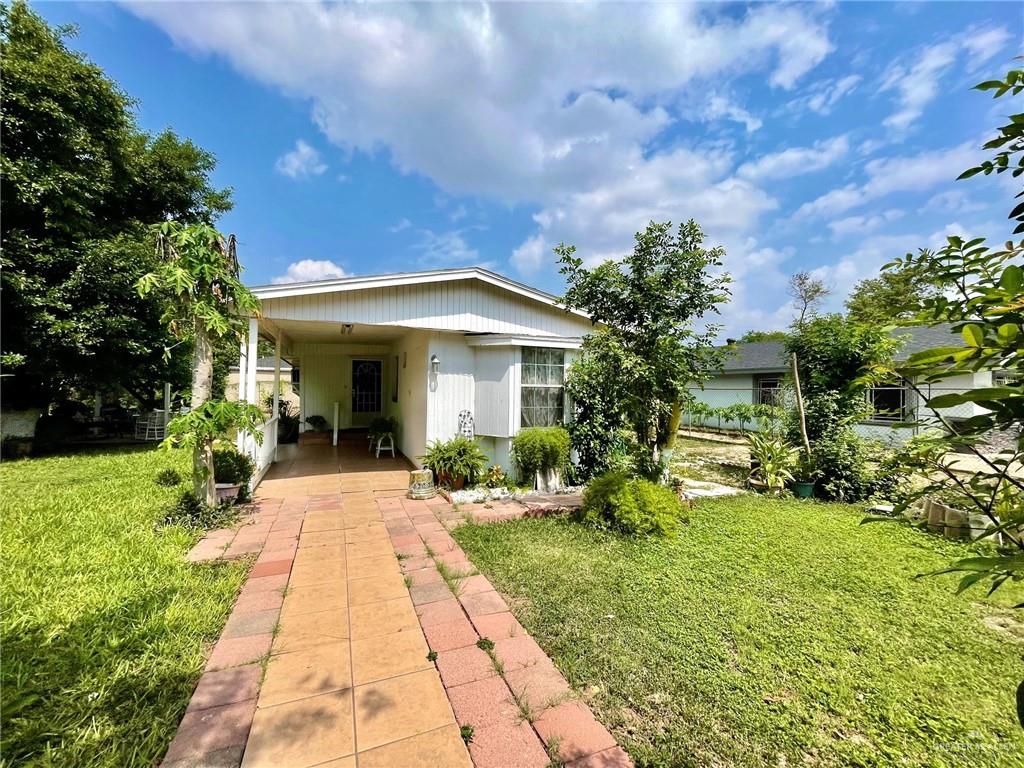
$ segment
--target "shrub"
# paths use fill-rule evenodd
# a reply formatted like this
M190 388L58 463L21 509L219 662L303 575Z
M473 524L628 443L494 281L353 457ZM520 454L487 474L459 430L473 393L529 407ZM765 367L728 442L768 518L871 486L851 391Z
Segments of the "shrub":
M621 366L621 356L616 346L603 334L590 334L585 340L581 355L568 369L565 385L566 395L573 408L567 427L577 456L574 472L577 480L585 481L612 469L609 459L613 451L626 452L618 436L625 423L620 382L614 374Z
M213 453L214 467L214 477L216 482L234 484L245 486L249 483L255 471L255 465L252 459L247 455L240 453L233 448L215 448Z
M568 431L561 427L530 427L519 430L512 442L512 454L522 477L531 479L536 472L545 472L551 470L564 470L569 462L570 440Z
M850 503L863 500L872 494L875 477L869 465L870 454L864 441L847 425L820 437L812 446L812 455L815 467L820 475L817 486L817 494L825 499Z
M677 532L679 522L686 520L686 515L680 500L671 488L639 478L630 478L619 472L609 472L591 481L584 493L582 506L576 517L583 522L601 528L616 530L631 535L658 535L673 537Z
M501 466L495 464L487 468L483 481L488 488L506 487L509 483L509 479Z
M154 481L158 486L171 487L176 486L182 482L182 477L179 472L171 468L165 468L156 474Z
M321 432L328 430L328 424L327 419L319 415L312 415L305 419L306 423L315 431Z
M222 502L216 505L208 505L197 499L191 491L183 491L174 503L166 510L163 520L163 524L169 526L175 525L198 530L206 530L222 527L233 521L237 516L236 508L229 502Z
M484 472L488 459L474 440L460 435L446 441L435 441L429 445L425 454L419 457L426 467L432 470L439 484L457 485L460 478L464 478L471 483Z
M368 428L369 435L375 437L379 437L387 434L396 435L398 428L398 423L396 419L392 417L376 417L371 422Z

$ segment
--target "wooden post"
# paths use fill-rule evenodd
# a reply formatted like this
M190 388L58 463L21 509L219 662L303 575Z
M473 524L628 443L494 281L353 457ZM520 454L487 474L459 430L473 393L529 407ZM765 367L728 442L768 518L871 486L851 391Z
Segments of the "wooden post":
M798 369L797 357L794 352L791 356L791 364L796 396L796 401L799 418L800 431L807 459L811 460L811 450L806 427L806 421L802 394Z

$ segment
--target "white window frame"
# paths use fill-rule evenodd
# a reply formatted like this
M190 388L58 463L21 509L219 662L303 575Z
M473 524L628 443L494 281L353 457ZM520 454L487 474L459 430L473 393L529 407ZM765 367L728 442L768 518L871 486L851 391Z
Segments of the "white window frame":
M566 357L564 348L550 347L525 346L520 349L519 360L520 368L518 387L519 413L518 428L522 429L529 426L524 423L524 415L528 408L523 405L523 391L528 388L545 389L557 389L562 391L561 406L561 420L557 423L565 423L567 408L565 385ZM534 384L525 382L523 372L526 366L544 366L550 368L561 367L561 382L557 384ZM562 357L562 363L558 365L543 363L530 363L525 360L526 350L543 350L560 353Z

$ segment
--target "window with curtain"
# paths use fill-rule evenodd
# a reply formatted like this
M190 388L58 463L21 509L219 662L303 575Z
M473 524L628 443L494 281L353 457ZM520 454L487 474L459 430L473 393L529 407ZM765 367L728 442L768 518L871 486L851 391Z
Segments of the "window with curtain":
M521 427L553 426L562 424L564 419L564 350L558 349L522 347L521 383Z

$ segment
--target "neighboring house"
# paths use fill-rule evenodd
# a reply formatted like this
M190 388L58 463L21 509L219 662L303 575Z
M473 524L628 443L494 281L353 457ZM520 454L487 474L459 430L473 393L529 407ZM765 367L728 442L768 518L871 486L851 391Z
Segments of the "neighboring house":
M261 405L265 402L266 398L273 394L275 387L275 357L262 357L257 359L256 373L257 397L256 402ZM280 379L279 394L280 400L288 402L296 414L300 411L300 396L297 384L294 380L293 367L288 361L282 359L280 365ZM225 399L232 401L238 399L240 380L239 366L230 366L225 392Z
M691 389L697 400L715 408L724 407L739 403L754 404L775 404L790 369L783 342L770 341L729 345L725 348L726 358L722 371L706 383L704 389ZM894 428L896 422L920 420L931 423L935 420L910 387L896 382L873 388L866 394L873 410L871 417L855 427L861 435L890 443L904 441L920 429L914 428ZM911 327L894 330L894 335L902 338L904 343L895 357L903 361L913 353L940 346L959 346L964 344L962 337L952 332L950 324L931 327ZM935 385L922 384L921 388L928 396L977 388L993 386L994 376L993 371L980 371L973 374L948 378ZM953 423L982 412L977 405L965 404L942 411L943 415ZM730 429L739 429L741 425L723 420L721 426ZM716 428L719 420L713 417L705 423ZM687 416L683 424L689 424L691 420Z
M429 442L453 438L471 417L473 431L491 460L509 469L511 439L522 426L559 424L565 421L564 375L592 324L586 313L565 310L555 297L479 267L372 276L253 287L262 305L260 318L251 318L247 348L253 359L242 359L241 398L254 402L259 364L255 357L258 336L274 342L278 353L299 369L301 419L322 415L334 430L366 426L377 416L394 416L400 425L396 444L417 465ZM248 445L262 471L273 458L273 428L267 424L262 446Z

